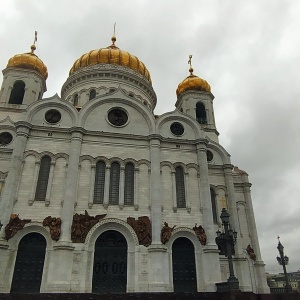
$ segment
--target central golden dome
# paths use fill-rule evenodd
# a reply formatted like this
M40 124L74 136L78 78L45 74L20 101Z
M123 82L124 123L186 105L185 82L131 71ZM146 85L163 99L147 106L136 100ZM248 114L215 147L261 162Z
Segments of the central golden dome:
M76 71L84 67L99 64L114 64L127 67L141 74L151 83L151 78L149 72L143 63L136 57L125 51L121 50L115 46L116 37L114 35L111 40L112 40L112 45L106 48L101 48L97 50L93 50L83 55L75 61L71 69L70 70L69 75L73 74Z

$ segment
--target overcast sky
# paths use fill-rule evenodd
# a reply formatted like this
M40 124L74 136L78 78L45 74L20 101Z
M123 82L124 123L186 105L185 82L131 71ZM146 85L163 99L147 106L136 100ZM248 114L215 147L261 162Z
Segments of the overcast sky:
M115 21L118 47L135 55L144 62L150 72L158 100L155 114L174 110L177 86L188 74L188 55L193 54L194 74L208 81L215 97L214 105L217 128L220 133L220 142L231 155L232 163L248 173L252 186L252 196L263 258L268 272L283 272L276 262L277 250L277 235L280 235L286 254L290 259L289 272L300 269L299 247L300 243L300 161L299 157L300 143L299 131L300 117L300 34L300 0L253 0L249 1L231 0L191 0L187 1L173 0L156 1L144 0L116 0L112 1L92 0L1 0L0 11L0 67L4 69L9 58L15 54L29 51L34 38L34 30L38 31L37 54L48 67L47 93L43 96L48 97L60 92L62 86L74 61L84 53L109 45Z

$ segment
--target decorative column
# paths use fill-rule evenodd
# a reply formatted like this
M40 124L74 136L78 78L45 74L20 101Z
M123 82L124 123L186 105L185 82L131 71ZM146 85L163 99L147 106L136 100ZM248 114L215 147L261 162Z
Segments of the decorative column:
M77 195L77 186L79 171L79 159L81 151L81 146L83 133L81 129L76 128L71 131L71 138L69 155L68 168L66 177L65 190L61 215L62 220L61 235L60 241L71 242L71 228L73 219L74 211Z
M35 193L37 185L39 171L40 165L40 160L36 160L35 163L34 173L32 185L31 189L30 198L28 201L28 204L31 205L32 205L35 199Z
M189 182L189 174L188 172L184 172L184 179L185 195L186 205L186 209L190 214L191 210L191 206L189 198L189 190L188 186Z
M45 205L48 206L49 206L50 202L51 193L52 187L53 178L55 165L55 161L52 161L50 166L50 170L49 175L47 189L46 194Z
M52 283L47 286L48 291L57 292L71 290L71 284L72 268L69 267L73 265L73 253L74 247L71 240L71 229L77 196L77 190L79 174L79 162L83 133L82 129L78 128L71 128L71 137L69 154L68 167L66 177L63 201L63 206L61 212L62 223L60 240L53 245L53 250L49 259L48 282Z
M228 197L228 207L229 213L231 217L232 222L233 230L237 231L237 238L235 247L234 264L236 270L236 274L238 278L240 285L241 290L248 289L248 279L243 271L246 266L247 268L247 262L244 257L242 249L241 232L239 224L239 220L238 216L236 198L233 179L233 175L232 171L234 165L228 164L223 165L223 166Z
M107 208L109 204L109 195L110 179L110 165L108 166L106 166L105 173L105 178L104 195L104 199L103 204L104 208Z
M249 225L249 230L251 238L252 245L251 245L255 252L256 256L256 260L254 263L254 267L255 273L257 280L257 291L253 291L255 292L260 293L269 293L270 291L269 287L268 287L266 278L265 273L265 265L263 261L262 260L259 243L256 226L253 207L252 202L251 195L251 191L250 189L251 185L249 182L245 182L244 185L244 192L247 208L247 214Z
M20 121L16 123L17 134L14 143L14 148L11 159L9 171L7 176L2 194L2 199L0 203L0 219L3 226L1 230L0 239L4 234L4 229L8 222L13 209L14 204L17 191L21 177L22 165L24 157L24 153L26 148L27 141L31 127L30 123Z
M92 164L91 167L90 185L90 189L89 198L88 207L91 208L92 208L93 204L94 193L95 181L95 173L96 165L94 164Z
M169 285L169 267L167 249L161 242L162 214L162 191L160 167L160 141L158 136L153 136L150 142L151 178L150 182L151 208L152 241L152 245L148 246L149 256L149 292L164 292L172 290Z
M135 171L134 176L134 184L135 182L134 189L134 209L137 211L139 208L139 168L135 168L134 171Z
M125 168L126 167L122 166L120 168L120 180L119 197L119 208L122 209L124 208L124 194L125 178Z
M207 244L202 247L203 251L203 267L201 271L204 275L205 283L205 292L212 292L216 291L216 287L215 283L221 281L221 274L219 256L219 251L217 246L215 242L216 234L215 227L213 221L213 216L211 204L210 188L209 184L208 175L208 169L207 156L206 154L208 141L202 138L196 145L197 156L200 174L199 182L200 188L200 198L202 203L203 221L203 226L205 230L207 237Z
M176 172L172 170L171 172L172 184L172 190L173 206L173 211L176 212L177 212L177 203L176 186L176 179L175 174Z

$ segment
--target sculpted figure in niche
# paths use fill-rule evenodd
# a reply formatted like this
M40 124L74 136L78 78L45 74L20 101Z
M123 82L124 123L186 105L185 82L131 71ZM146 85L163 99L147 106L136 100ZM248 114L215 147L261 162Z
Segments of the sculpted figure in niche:
M79 243L84 243L87 235L90 229L97 223L106 216L106 214L93 216L89 216L88 212L85 209L85 214L78 214L76 213L73 217L73 221L71 231L71 238L72 242Z
M250 259L253 259L251 260L256 261L256 253L255 255L253 248L249 245L251 244L249 244L246 249L247 252L250 257Z
M193 228L198 239L202 245L206 245L207 237L204 229L200 224L197 228L197 222Z
M23 220L19 218L18 214L11 214L10 217L9 223L6 225L5 230L5 236L6 240L8 240L14 236L18 231L24 228L25 224L31 222L31 219L25 219Z
M43 226L48 226L50 230L50 233L51 237L54 241L58 241L61 233L61 218L57 218L49 216L45 218L43 222Z
M139 242L140 245L143 245L147 247L151 244L152 240L151 224L150 220L148 216L141 216L143 217L138 217L137 221L136 219L132 217L128 217L127 219L127 223L132 227L137 235Z
M161 240L162 244L166 244L169 240L171 236L172 232L176 226L175 224L172 228L170 227L169 227L167 222L164 222L164 226L161 231Z

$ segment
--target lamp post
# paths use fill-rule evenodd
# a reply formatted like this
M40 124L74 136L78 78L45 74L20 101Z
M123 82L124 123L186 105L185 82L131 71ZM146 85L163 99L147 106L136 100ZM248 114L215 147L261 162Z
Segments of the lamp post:
M232 230L230 227L230 223L229 222L230 216L225 207L224 209L223 207L220 217L222 221L223 228L223 232L219 231L215 232L217 233L216 242L220 250L220 254L222 254L226 256L228 260L229 270L230 275L227 281L226 288L220 286L221 289L225 291L226 289L229 290L239 290L239 282L237 278L235 277L234 272L232 256L233 255L235 254L234 245L236 241L237 237L237 232Z
M279 258L277 255L277 260L280 266L281 265L282 265L284 273L285 281L286 282L285 289L287 293L292 291L292 288L288 281L288 277L286 269L286 265L288 264L289 260L290 259L286 256L284 256L284 248L279 239L281 238L278 235L278 244L277 248L279 252L280 256Z

